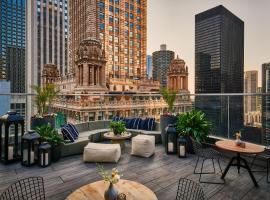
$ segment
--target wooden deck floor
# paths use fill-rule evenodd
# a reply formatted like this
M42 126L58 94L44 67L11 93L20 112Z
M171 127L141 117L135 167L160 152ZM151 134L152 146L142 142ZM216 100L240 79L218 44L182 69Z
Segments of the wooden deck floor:
M104 168L111 168L116 166L123 171L123 179L127 179L139 182L147 186L155 192L159 200L171 200L175 199L178 181L179 177L186 177L193 180L198 181L198 175L193 175L193 170L196 160L196 156L190 156L184 159L180 159L175 155L166 155L162 146L157 146L155 155L150 158L142 158L129 155L129 148L123 154L118 164L104 164ZM82 163L82 155L66 157L46 168L42 168L35 166L30 168L22 167L19 163L5 166L0 163L0 192L17 179L32 176L42 176L45 180L46 197L53 200L64 199L74 190L88 183L100 180L100 178L96 171L96 164ZM247 200L254 199L266 200L270 199L270 184L266 184L266 175L263 173L257 173L255 176L260 186L256 189L248 175L243 169L238 176L236 169L231 169L226 176L226 185L201 184L207 197L214 200L239 199ZM219 180L220 175L208 177L212 180ZM223 170L228 160L224 159L222 163ZM206 169L210 169L211 163L208 163Z

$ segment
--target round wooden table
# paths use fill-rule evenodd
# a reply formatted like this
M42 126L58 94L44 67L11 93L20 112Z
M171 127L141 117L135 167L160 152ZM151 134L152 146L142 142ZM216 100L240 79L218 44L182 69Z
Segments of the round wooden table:
M122 150L125 150L125 140L131 138L132 134L131 136L131 133L125 133L121 135L116 135L112 132L107 132L109 133L105 133L104 136L105 139L109 139L113 142L112 143L116 144L120 144Z
M245 147L243 147L237 146L233 140L226 140L222 141L217 141L216 144L217 147L224 150L236 153L237 154L234 158L233 156L230 161L222 175L221 178L224 179L228 171L231 166L236 166L238 170L238 173L240 173L240 169L241 167L247 169L248 172L253 182L256 187L258 186L258 184L249 166L247 161L242 156L241 158L241 154L255 154L262 153L265 149L261 146L247 142L245 142Z
M154 192L145 186L139 183L127 180L120 180L115 186L119 193L123 193L126 195L126 199L129 200L158 200ZM109 185L109 183L104 181L98 181L84 186L76 190L65 199L67 200L104 200L104 194Z

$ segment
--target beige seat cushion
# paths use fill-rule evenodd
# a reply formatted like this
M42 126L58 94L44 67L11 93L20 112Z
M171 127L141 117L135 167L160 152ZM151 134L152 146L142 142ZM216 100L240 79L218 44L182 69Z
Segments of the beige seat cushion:
M134 155L145 157L149 157L155 153L155 137L153 136L143 135L139 135L132 138L132 149L131 154Z
M119 144L110 144L92 143L88 143L88 145L84 147L84 151L83 158L84 162L112 162L117 163L121 156L121 149Z

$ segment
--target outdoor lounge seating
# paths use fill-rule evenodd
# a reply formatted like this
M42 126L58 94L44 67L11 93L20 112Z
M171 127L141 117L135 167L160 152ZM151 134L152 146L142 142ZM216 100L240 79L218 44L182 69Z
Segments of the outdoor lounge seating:
M139 135L132 138L132 147L131 154L143 157L148 157L152 156L155 152L155 137L153 136L143 135Z
M110 162L117 163L121 156L121 149L119 144L111 144L93 143L87 143L89 144L85 147L84 148L83 158L84 162Z
M178 185L177 195L176 196L176 200L204 200L205 198L205 196L202 187L197 183L191 180L184 178L180 178Z

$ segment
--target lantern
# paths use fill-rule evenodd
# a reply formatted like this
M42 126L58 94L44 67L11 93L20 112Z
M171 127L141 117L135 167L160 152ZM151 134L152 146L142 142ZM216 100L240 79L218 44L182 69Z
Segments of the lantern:
M179 158L186 158L186 149L187 143L186 139L182 136L181 135L178 139L178 154Z
M169 124L166 128L166 141L165 146L167 155L168 154L176 154L177 152L177 135L176 130L173 125Z
M9 111L9 112L1 117L0 118L0 159L3 163L7 164L21 159L21 153L20 149L21 145L21 138L24 133L24 118L20 115L15 112Z
M39 156L38 154L39 165L42 167L46 167L50 165L51 163L51 145L47 143L41 143L43 144L39 145L38 152Z
M22 157L23 157L21 165L28 166L28 167L35 164L35 161L37 157L37 148L40 143L39 141L40 137L40 135L34 131L28 131L22 138Z

